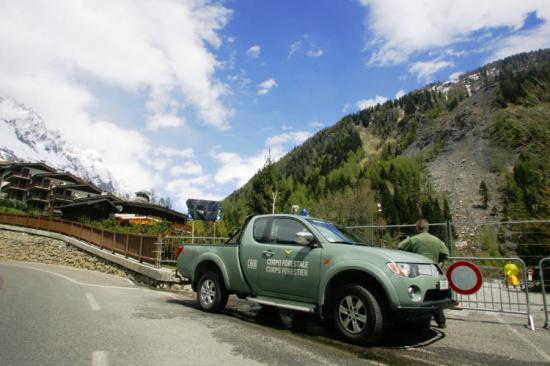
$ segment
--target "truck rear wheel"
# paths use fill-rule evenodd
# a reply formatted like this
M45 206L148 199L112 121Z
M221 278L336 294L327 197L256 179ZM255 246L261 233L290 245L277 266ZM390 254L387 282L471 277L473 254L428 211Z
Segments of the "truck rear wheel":
M364 345L373 343L383 334L384 328L384 320L380 302L377 298L375 293L366 286L362 284L350 284L342 287L335 297L332 309L332 317L335 328L341 337L350 342Z
M197 302L201 309L208 312L221 312L225 307L228 300L228 294L222 279L219 273L211 271L206 273L201 276L198 283Z

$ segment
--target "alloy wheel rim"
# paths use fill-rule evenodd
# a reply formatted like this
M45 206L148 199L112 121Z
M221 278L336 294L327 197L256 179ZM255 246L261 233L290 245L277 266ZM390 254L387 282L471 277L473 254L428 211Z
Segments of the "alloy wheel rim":
M363 302L357 296L348 295L339 302L338 315L340 323L346 331L353 334L357 334L363 331L367 324L367 317L366 308Z
M202 302L207 305L211 305L214 301L216 296L216 288L214 282L209 279L204 281L201 287L201 292L200 294Z

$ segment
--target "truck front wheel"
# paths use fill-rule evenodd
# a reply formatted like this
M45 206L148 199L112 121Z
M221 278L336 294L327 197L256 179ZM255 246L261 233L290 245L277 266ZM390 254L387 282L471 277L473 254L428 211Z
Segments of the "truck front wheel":
M227 303L228 299L228 295L221 277L218 272L207 272L201 276L198 283L197 300L199 307L203 310L209 312L219 312L223 310Z
M334 325L340 336L350 342L364 345L373 343L383 334L384 324L383 313L375 292L371 291L368 287L362 284L350 284L342 287L338 292L334 300L332 310L332 317Z

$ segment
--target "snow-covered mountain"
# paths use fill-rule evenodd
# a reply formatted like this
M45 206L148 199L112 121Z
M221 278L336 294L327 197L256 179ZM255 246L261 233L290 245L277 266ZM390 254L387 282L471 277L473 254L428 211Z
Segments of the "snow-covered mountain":
M63 139L58 131L48 129L40 116L31 109L10 99L0 97L0 160L15 161L28 161L33 162L42 161L57 169L69 172L95 184L101 189L111 192L119 192L120 185L106 166L96 151L79 149Z

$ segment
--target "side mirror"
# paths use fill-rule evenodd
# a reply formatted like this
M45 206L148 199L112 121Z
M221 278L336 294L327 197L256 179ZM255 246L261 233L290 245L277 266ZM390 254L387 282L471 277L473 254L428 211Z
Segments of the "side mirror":
M312 233L308 231L300 231L295 234L295 236L294 240L297 244L304 245L310 245L314 242L314 237Z

